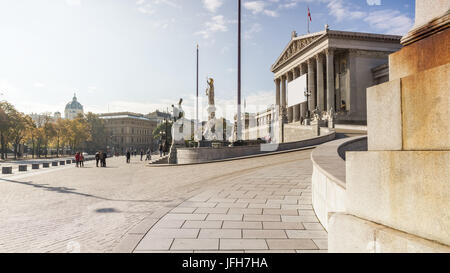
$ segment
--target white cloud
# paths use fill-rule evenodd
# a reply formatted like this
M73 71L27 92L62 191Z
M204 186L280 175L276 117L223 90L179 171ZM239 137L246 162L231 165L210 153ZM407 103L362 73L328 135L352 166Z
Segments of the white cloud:
M36 82L32 85L37 88L41 88L45 86L46 85L40 82Z
M249 1L244 3L244 7L249 10L254 14L257 14L263 12L266 5L266 3L262 1Z
M396 10L382 10L378 11L370 12L366 18L363 20L368 23L372 27L387 33L388 34L403 35L407 33L411 29L413 25L413 20L404 14Z
M370 6L372 6L377 5L377 6L381 5L381 0L366 0L367 4Z
M277 11L266 8L270 5L270 3L263 1L250 1L244 3L244 8L252 12L253 15L260 14L264 14L271 17L278 17L278 15ZM273 1L273 0L269 2L279 2L277 1Z
M195 35L199 35L203 36L204 40L210 38L213 33L220 32L224 32L228 31L227 23L228 23L223 15L217 15L212 17L210 21L207 21L204 25L204 29L201 30L196 32Z
M220 8L223 4L223 0L202 0L204 7L209 11L215 13L219 7Z
M258 23L254 23L249 29L244 32L244 38L247 39L251 39L255 33L261 32L262 30L262 26Z
M151 2L146 0L137 0L136 2L137 10L142 13L145 14L153 14L157 12L156 10L156 6L159 5L166 5L175 8L181 8L181 5L174 1L170 0L151 0Z
M366 12L361 11L357 10L357 6L353 6L345 5L343 0L332 0L327 6L329 10L329 14L335 17L338 22L345 20L358 19L362 19L365 15L366 17Z

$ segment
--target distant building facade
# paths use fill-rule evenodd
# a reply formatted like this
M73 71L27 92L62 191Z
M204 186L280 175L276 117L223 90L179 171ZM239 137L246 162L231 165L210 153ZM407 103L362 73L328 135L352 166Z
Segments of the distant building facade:
M107 141L110 151L113 152L123 153L127 150L136 150L140 151L142 149L145 151L150 148L154 150L154 143L152 133L157 126L157 122L148 118L141 114L126 112L118 112L116 113L112 113L100 114L99 117L105 121L105 126L108 138Z
M42 114L33 113L29 114L29 115L34 123L38 126L40 126L44 124L46 122L54 123L55 122L62 117L60 112L56 112L52 115L51 113L40 113Z
M308 110L328 111L332 108L337 115L335 123L366 124L367 120L366 99L366 88L384 82L388 80L388 55L399 50L401 46L400 42L401 36L374 34L331 30L326 26L325 31L299 36L294 31L290 41L271 68L274 75L276 94L275 104L280 107L280 113L284 121L288 123L299 123L306 117ZM288 90L289 83L304 75L307 83L305 89L309 94L308 101L287 101L292 97ZM305 90L301 90L301 96Z
M150 113L144 116L147 118L153 121L156 121L157 125L159 125L165 121L166 119L168 120L172 120L172 115L169 113L162 112L158 110L157 110L154 112Z
M65 108L65 118L68 119L72 120L76 118L79 114L84 114L83 107L78 101L75 93L74 96L71 102L67 103L66 107Z

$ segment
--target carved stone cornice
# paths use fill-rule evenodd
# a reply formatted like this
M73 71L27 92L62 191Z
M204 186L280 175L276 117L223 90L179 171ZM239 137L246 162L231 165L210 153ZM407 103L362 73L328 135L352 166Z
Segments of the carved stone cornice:
M380 58L385 58L390 55L389 54L393 53L393 50L392 52L388 51L373 51L367 50L353 49L349 49L347 50L350 56L362 56Z
M450 9L444 15L431 21L426 24L413 29L405 36L401 40L401 44L405 46L413 43L420 40L432 35L438 32L446 29L450 27Z

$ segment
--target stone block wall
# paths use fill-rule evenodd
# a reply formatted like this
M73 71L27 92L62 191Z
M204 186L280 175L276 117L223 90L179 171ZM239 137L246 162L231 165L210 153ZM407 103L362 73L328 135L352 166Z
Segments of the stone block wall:
M403 39L405 47L390 56L390 82L367 89L368 105L368 152L347 152L346 171L346 213L334 213L328 221L329 231L329 252L450 252L450 163L450 123L449 119L450 55L448 48L450 41L450 1L435 1L446 7L442 13L431 16L433 20L423 26L424 18L416 18L420 25L419 29L414 29ZM417 9L430 9L426 11L420 10L416 14L429 14L437 11L423 0L417 0Z

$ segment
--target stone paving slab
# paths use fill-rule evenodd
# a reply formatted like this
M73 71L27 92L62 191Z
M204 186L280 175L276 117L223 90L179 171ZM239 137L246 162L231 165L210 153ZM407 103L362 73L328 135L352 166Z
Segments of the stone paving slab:
M322 253L327 252L327 233L319 222L312 208L311 193L311 166L297 165L293 163L283 167L262 169L236 178L224 179L223 183L207 189L183 202L161 218L161 220L151 228L136 248L134 252L172 252L183 251L199 253L223 252L230 253Z

